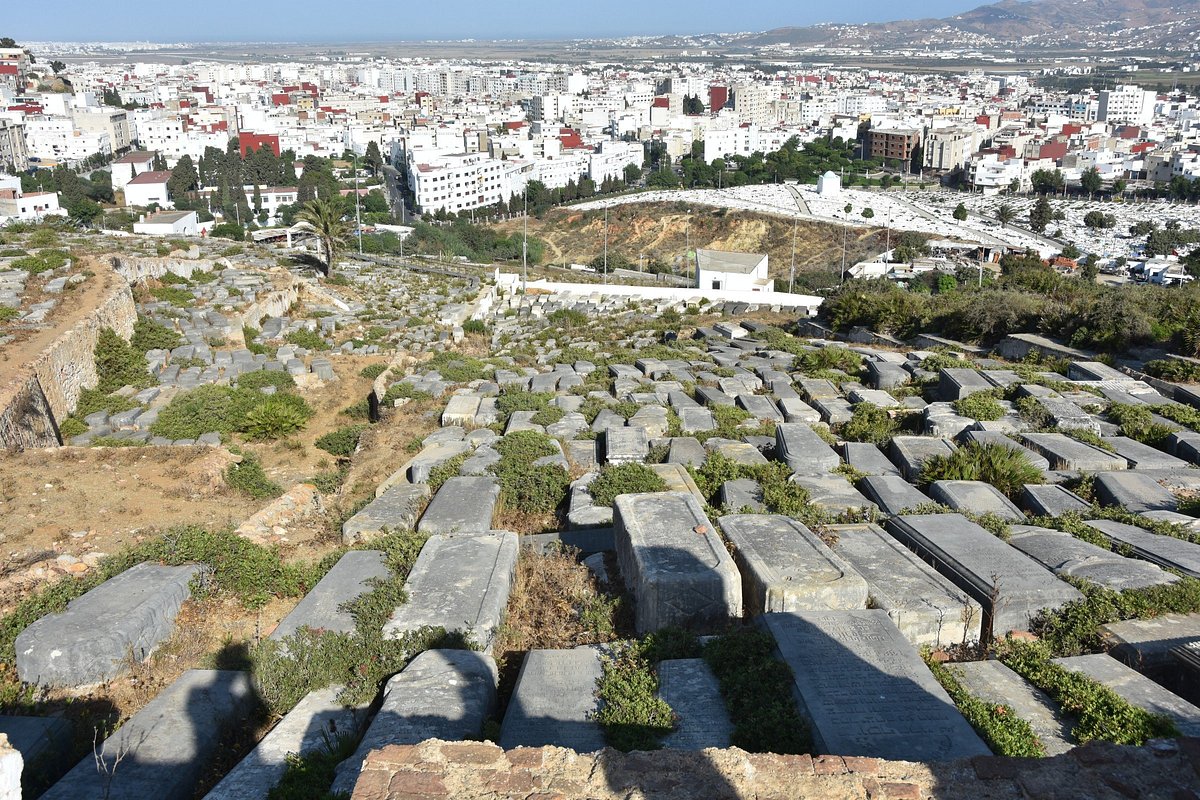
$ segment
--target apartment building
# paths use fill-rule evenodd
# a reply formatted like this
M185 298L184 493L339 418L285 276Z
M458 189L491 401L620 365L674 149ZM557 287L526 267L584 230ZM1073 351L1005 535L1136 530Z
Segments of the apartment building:
M1102 122L1147 125L1153 121L1157 96L1155 92L1142 90L1137 85L1120 85L1113 90L1103 90L1099 94L1097 119Z
M459 154L438 156L424 161L417 161L417 154L409 150L409 178L417 206L425 213L436 213L439 209L454 213L491 206L501 202L507 202L513 193L507 176L505 162L491 158L484 154Z
M24 125L7 119L0 118L0 171L18 172L25 171L29 165L25 140Z
M889 162L896 161L906 164L911 159L913 149L921 144L921 131L908 128L871 129L868 137L869 157L873 159L882 159Z

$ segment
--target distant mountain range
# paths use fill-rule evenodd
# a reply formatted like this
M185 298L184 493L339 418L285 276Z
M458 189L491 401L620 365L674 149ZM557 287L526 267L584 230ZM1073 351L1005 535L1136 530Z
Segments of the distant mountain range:
M1039 49L1107 51L1160 49L1175 52L1200 52L1200 0L1003 0L951 17L856 25L832 23L803 27L786 27L738 38L737 44L810 46L822 43L829 47L876 48L935 47L972 47L992 49L1012 47Z

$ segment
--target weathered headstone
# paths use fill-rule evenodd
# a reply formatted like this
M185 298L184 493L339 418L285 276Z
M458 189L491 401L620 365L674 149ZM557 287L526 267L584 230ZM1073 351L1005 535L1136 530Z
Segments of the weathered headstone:
M721 539L694 494L679 492L619 495L614 503L616 548L623 579L635 598L635 625L640 634L675 625L702 627L718 625L741 616L741 581L737 570Z
M932 482L927 491L933 500L956 510L979 514L991 513L1003 519L1013 521L1023 521L1026 517L1011 501L991 485L981 481L959 480L941 480Z
M835 451L807 425L799 423L781 423L776 426L776 457L787 464L793 472L808 475L818 475L831 472L841 464L841 460Z
M1102 653L1054 659L1054 661L1070 671L1085 674L1111 689L1134 706L1155 714L1161 714L1172 720L1183 736L1200 737L1200 708L1180 697L1144 675L1106 654Z
M428 484L396 483L388 488L354 515L345 521L342 526L343 543L349 545L370 541L383 535L385 531L411 530L415 525L420 511L430 494Z
M352 632L355 626L353 616L343 609L344 605L371 591L375 580L388 578L391 574L382 551L348 551L279 624L269 638L279 640L296 633L301 627L340 632Z
M736 550L742 573L747 614L788 611L851 608L865 608L867 598L867 583L850 564L833 552L806 526L785 516L750 514L746 515L728 515L721 518L721 527Z
M823 475L793 475L788 482L798 485L808 493L809 503L835 514L849 513L874 510L874 505L848 482L841 474L825 474Z
M1061 576L1081 578L1113 591L1120 591L1176 582L1177 577L1148 562L1125 557L1077 538L1068 533L1032 526L1018 525L1013 527L1009 540L1010 544Z
M405 583L408 600L397 608L383 629L384 637L397 637L424 626L440 627L465 634L485 652L490 649L495 632L502 621L515 573L519 546L516 534L505 531L431 536L425 543Z
M1053 470L1103 471L1127 469L1128 462L1123 458L1096 447L1077 440L1063 434L1051 433L1020 433L1020 440L1029 448L1045 457Z
M956 708L913 648L904 638L882 609L865 610L813 611L768 614L761 617L793 675L796 699L811 724L816 753L928 762L990 754L988 750Z
M472 477L449 478L428 505L417 527L418 532L429 534L480 533L490 529L495 504L499 496L500 486L493 477Z
M1094 484L1097 497L1103 505L1123 508L1134 513L1142 513L1150 511L1173 511L1177 509L1178 502L1174 495L1150 476L1137 472L1130 471L1096 475Z
M891 457L905 479L912 481L919 479L923 463L934 456L950 456L956 449L949 440L938 438L911 436L893 436L891 442Z
M1070 750L1076 744L1071 732L1071 725L1049 697L999 661L990 660L949 665L963 687L970 695L992 706L1007 705L1012 709L1016 717L1028 723L1049 756L1059 755Z
M393 744L414 744L430 739L453 741L476 739L481 736L484 724L496 707L498 674L495 662L489 655L469 650L434 649L423 652L411 661L404 670L390 679L384 687L381 705L354 754L339 765L331 791L349 794L353 789L369 752Z
M596 684L603 674L598 649L591 647L578 647L571 650L531 650L523 661L517 683L504 718L498 743L502 748L553 746L570 748L582 753L600 751L606 744L604 735L594 716L598 708Z
M1116 544L1127 547L1136 555L1162 567L1177 570L1189 577L1200 578L1200 545L1165 535L1155 534L1133 525L1107 520L1090 520L1085 523Z
M198 566L162 566L145 562L125 571L70 602L63 612L43 617L27 627L15 640L17 674L23 682L45 686L74 687L100 683L123 672L130 657L144 661L159 644L173 633L176 614L190 594L189 582L200 571Z
M899 514L933 502L932 500L898 475L879 475L863 478L859 483L863 496L876 505L883 513L891 515Z
M728 716L718 681L702 658L665 660L658 664L659 696L669 705L676 716L676 728L662 740L666 749L695 750L710 748L729 748L734 727Z

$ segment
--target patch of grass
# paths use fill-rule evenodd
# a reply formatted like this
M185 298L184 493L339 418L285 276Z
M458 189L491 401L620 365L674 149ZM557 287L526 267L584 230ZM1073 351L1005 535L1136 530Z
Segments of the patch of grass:
M809 728L798 712L793 697L793 677L788 666L774 657L775 643L769 634L751 629L740 629L709 641L703 648L703 657L718 679L724 700L734 726L732 744L747 751L786 754L799 754L811 752L812 744Z
M272 441L285 437L302 429L313 412L303 399L293 395L273 395L267 397L259 404L249 411L242 429L248 438L258 441Z
M130 345L136 350L144 354L152 349L171 350L183 344L183 337L175 331L145 316L139 316L135 324L133 334L130 340Z
M242 456L242 461L230 465L226 470L224 475L227 485L239 492L254 499L265 499L279 497L283 492L283 488L269 479L257 458L247 454Z
M105 411L111 414L131 409L137 406L136 401L122 396L106 393L95 388L82 390L73 416L82 418L101 411Z
M479 359L455 353L445 351L436 354L426 365L429 369L436 370L445 381L452 383L466 383L486 377L490 371L487 363Z
M878 446L886 444L892 437L901 431L900 423L885 409L869 402L860 402L854 406L851 419L840 428L839 434L848 441L873 443Z
M59 426L59 431L62 438L65 441L87 432L89 428L87 424L77 417L72 416L64 420Z
M468 455L464 453L455 456L434 467L430 472L428 483L431 494L436 494L447 480L459 476L462 464L466 461Z
M158 300L179 308L189 308L193 306L195 301L193 294L185 289L169 285L154 287L148 291L154 298Z
M385 393L380 403L385 406L392 406L396 400L400 399L421 400L433 399L431 393L416 389L412 383L401 381L390 386Z
M500 416L500 422L505 423L513 412L520 411L526 411L543 412L550 408L554 395L550 393L532 393L527 391L515 389L506 389L497 397L496 406Z
M971 480L989 483L1009 498L1014 498L1021 492L1025 484L1040 484L1044 482L1042 471L1033 465L1023 452L995 443L968 442L951 454L932 457L923 464L919 482L923 487L939 480Z
M280 392L295 388L295 382L293 376L284 370L257 370L252 372L246 372L238 375L236 381L238 387L243 389L260 390L266 387L273 387Z
M1111 689L1088 676L1070 671L1051 660L1051 653L1043 643L1006 640L1000 645L999 655L1002 662L1050 696L1068 713L1077 716L1072 732L1079 742L1098 740L1120 744L1140 746L1150 739L1177 737L1180 732L1167 717L1150 713L1131 704Z
M1060 430L1060 432L1076 440L1095 447L1110 453L1115 453L1115 447L1108 442L1103 440L1100 436L1089 430L1074 428Z
M322 745L303 755L288 753L286 760L286 768L278 783L270 790L266 800L333 800L345 798L344 794L333 795L328 791L336 776L336 769L339 764L353 755L357 747L358 737L348 733L334 733L324 732Z
M1010 706L994 704L982 701L972 695L963 687L953 669L931 658L929 651L925 650L922 654L929 669L951 698L959 710L996 756L1038 758L1046 756L1043 744L1027 721L1020 718Z
M363 433L367 430L368 426L361 424L342 427L321 436L314 443L316 447L340 458L347 458L353 454Z
M360 370L360 376L369 380L373 380L381 375L389 367L385 364L380 363L368 365Z
M226 436L235 433L244 433L253 438L266 439L277 438L300 429L312 415L312 410L301 397L291 394L264 395L256 390L243 387L233 388L214 385L203 385L174 397L151 426L152 434L175 440L196 438L203 433L216 432Z
M147 446L148 442L135 439L125 438L120 438L113 436L98 436L91 439L88 443L90 447L118 447L122 448Z
M1114 403L1108 408L1106 413L1110 421L1120 426L1121 435L1155 447L1162 447L1170 435L1175 432L1178 428L1160 423L1156 423L1153 418L1154 412L1150 406Z
M311 351L323 351L328 350L332 347L321 335L315 331L306 328L302 328L286 334L283 338L287 342L295 346Z
M952 406L957 414L980 421L993 421L1001 419L1005 414L1005 410L993 392L976 392L953 402Z
M623 494L634 493L660 492L667 491L667 484L652 468L640 463L606 465L588 487L596 506L612 506L616 496Z
M554 512L565 498L569 482L567 471L559 464L535 466L533 462L543 457L557 455L560 451L551 437L534 431L518 431L505 436L494 445L501 456L500 461L489 469L499 478L501 489L501 501L507 508L536 513Z

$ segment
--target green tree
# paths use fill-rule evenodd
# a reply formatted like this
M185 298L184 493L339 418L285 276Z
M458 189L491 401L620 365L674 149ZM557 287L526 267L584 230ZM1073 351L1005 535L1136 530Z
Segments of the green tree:
M372 175L378 175L382 172L385 162L377 142L371 139L368 143L363 161L366 168L370 171Z
M186 193L196 190L199 186L199 174L190 156L185 154L179 160L173 169L167 183L168 194L174 201L182 198Z
M152 162L152 169L156 171L167 171L167 164L164 156L161 153L155 152Z
M1006 204L1002 204L996 211L996 217L1003 228L1015 219L1016 215L1012 207Z
M1053 211L1048 199L1044 195L1039 198L1030 211L1029 223L1032 230L1038 233L1043 233L1053 216Z
M326 276L331 274L338 253L350 232L350 227L343 219L343 207L337 199L332 198L326 199L322 198L309 201L297 215L298 220L308 224L320 241L324 255Z
M918 144L912 148L909 164L909 170L910 174L918 174L922 172L924 159L924 150L922 145Z
M65 63L60 60L51 60L48 65L56 76L57 75L64 71L66 67Z
M1032 174L1030 180L1034 191L1040 194L1052 193L1062 191L1065 185L1065 179L1060 170L1039 169Z
M1081 188L1091 196L1100 190L1104 183L1098 168L1093 166L1084 171L1081 175L1080 182Z
M16 48L19 46L13 38L9 37L0 38L0 48Z
M682 106L684 115L700 115L704 113L705 107L699 96L685 95Z
M960 202L955 209L953 213L953 218L958 221L966 221L968 218L968 211L965 205Z
M1072 243L1068 243L1059 254L1064 258L1075 260L1079 258L1083 254L1078 247Z
M642 169L639 165L633 164L627 164L623 172L624 181L628 185L636 183L642 177Z

